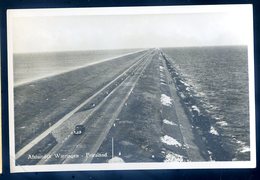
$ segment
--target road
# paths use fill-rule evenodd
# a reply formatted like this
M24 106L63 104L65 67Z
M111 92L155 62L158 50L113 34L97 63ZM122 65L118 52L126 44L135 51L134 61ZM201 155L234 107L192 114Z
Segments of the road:
M182 107L171 76L161 52L159 49L151 49L137 54L126 59L128 63L118 66L118 70L108 77L102 73L106 66L99 66L100 70L97 69L99 76L93 76L88 88L92 82L97 81L103 82L98 86L94 86L92 93L85 97L81 95L81 99L73 102L73 106L68 109L60 118L54 117L55 121L36 133L27 143L21 143L16 153L16 163L20 165L47 164L65 164L82 163L107 162L116 155L126 162L134 162L189 161L205 161L203 154L204 148L195 143L195 136L192 132L192 126ZM80 135L73 135L74 127L78 124L82 124L85 128L85 132ZM117 69L107 65L111 70ZM58 114L51 112L52 117ZM79 92L84 91L84 88L80 88ZM20 122L19 127L25 126ZM77 79L83 79L79 75ZM74 94L78 92L76 87ZM61 111L58 107L55 111ZM67 94L61 91L60 94ZM68 88L63 87L64 91ZM125 61L122 58L120 62Z
M15 151L17 152L21 150L21 148L30 143L34 138L38 136L82 103L121 74L143 56L143 52L139 52L131 55L129 55L99 64L85 67L77 70L51 77L42 79L38 81L34 81L25 85L14 88L15 133Z

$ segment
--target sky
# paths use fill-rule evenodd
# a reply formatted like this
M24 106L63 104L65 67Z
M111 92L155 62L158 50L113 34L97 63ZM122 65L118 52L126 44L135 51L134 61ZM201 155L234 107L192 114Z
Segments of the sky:
M218 13L214 12L212 13L189 13L145 15L86 15L56 16L46 16L14 17L12 29L13 49L14 53L42 52L63 51L93 50L104 49L150 48L159 47L207 46L224 45L246 45L251 35L250 32L249 15L242 12L224 12Z

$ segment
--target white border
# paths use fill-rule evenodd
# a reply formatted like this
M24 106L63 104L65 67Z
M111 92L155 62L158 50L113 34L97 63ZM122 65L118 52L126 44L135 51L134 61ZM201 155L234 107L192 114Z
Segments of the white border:
M246 5L215 5L193 6L176 6L144 7L125 7L103 8L73 8L51 9L30 9L8 10L7 13L8 63L8 83L9 92L8 90L9 104L9 127L10 149L10 168L12 173L23 172L63 171L73 171L96 170L128 170L151 169L199 169L228 168L226 169L235 168L256 168L256 135L255 128L256 130L255 117L255 97L254 74L253 38L253 18L252 5L248 4ZM241 161L209 162L194 162L172 163L129 163L109 164L105 163L97 164L92 163L88 164L72 164L50 165L17 166L15 164L15 153L14 146L15 148L14 129L14 112L13 87L14 89L13 80L13 34L12 29L14 17L22 17L55 16L71 16L94 15L126 15L161 14L177 14L200 13L210 13L217 12L215 13L228 12L239 12L242 11L246 11L251 14L250 27L251 35L248 44L248 62L249 84L249 95L250 117L250 161Z

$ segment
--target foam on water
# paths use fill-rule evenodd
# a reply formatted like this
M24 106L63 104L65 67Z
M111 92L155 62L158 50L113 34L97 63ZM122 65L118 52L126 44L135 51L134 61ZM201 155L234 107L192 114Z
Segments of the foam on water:
M161 97L161 101L162 105L167 106L171 106L172 104L172 99L168 96L164 94L162 94Z
M160 65L160 71L162 72L164 69L164 67Z
M181 145L181 143L177 141L177 140L170 136L166 135L162 137L161 136L161 141L166 144L168 145L172 145L178 147L182 146Z
M228 123L225 121L220 121L218 122L215 123L221 126L228 126Z
M181 155L174 153L170 152L169 151L166 155L164 162L184 162L185 160L185 158Z
M211 134L219 136L219 134L216 129L212 126L211 125L210 132Z
M172 75L174 78L178 94L185 105L193 115L193 118L198 119L203 118L208 120L209 125L208 132L218 138L217 142L222 139L223 143L223 148L238 159L241 158L249 159L249 156L243 157L238 154L246 154L250 151L249 136L248 86L247 67L247 51L246 47L201 47L199 48L175 48L163 50L165 56L171 63L173 68ZM215 158L213 154L211 158Z
M177 124L173 122L166 119L165 120L164 118L163 123L170 125L178 126L177 125Z

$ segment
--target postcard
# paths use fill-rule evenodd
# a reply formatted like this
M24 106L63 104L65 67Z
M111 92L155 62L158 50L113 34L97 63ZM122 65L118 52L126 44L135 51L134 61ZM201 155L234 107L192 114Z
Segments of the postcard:
M11 172L74 171L99 170L173 169L234 168L256 168L254 73L253 40L253 24L252 5L168 6L134 7L38 9L8 9L7 15L8 49L9 115L10 157Z

